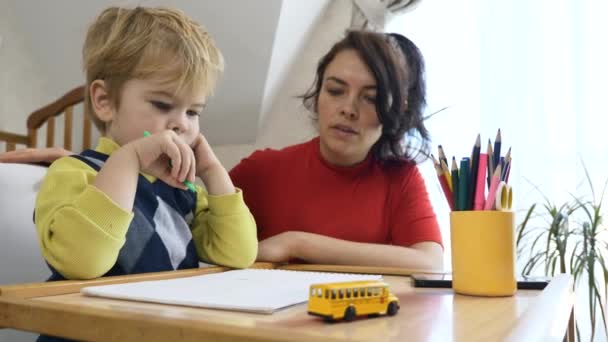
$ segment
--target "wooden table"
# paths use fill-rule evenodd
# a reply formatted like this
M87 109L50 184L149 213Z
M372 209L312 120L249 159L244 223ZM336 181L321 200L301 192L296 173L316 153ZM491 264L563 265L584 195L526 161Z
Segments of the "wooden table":
M271 341L287 340L294 341L460 341L560 341L573 332L573 303L572 280L570 275L558 275L544 291L521 290L513 297L487 298L457 295L450 289L421 289L412 287L408 275L415 271L389 268L347 267L312 265L292 265L287 268L265 263L257 263L254 268L280 268L370 273L382 273L392 292L399 297L401 309L396 316L358 319L350 323L327 323L306 313L306 304L297 305L269 315L245 313L87 297L80 294L79 289L86 286L147 280L165 279L226 271L221 267L105 278L89 281L69 281L15 285L0 287L0 327L4 327L86 340L149 341Z

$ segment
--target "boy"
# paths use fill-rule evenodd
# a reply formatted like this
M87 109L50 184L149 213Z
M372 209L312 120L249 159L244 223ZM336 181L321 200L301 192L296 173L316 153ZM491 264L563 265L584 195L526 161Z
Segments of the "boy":
M86 75L85 109L103 135L96 148L75 156L61 158L50 166L36 201L35 221L42 253L52 271L51 280L66 279L89 279L104 276L171 270L198 267L199 260L237 268L247 267L254 262L257 252L256 226L252 216L243 201L241 191L236 189L199 129L199 117L223 67L223 59L207 32L180 11L160 8L139 8L129 9L112 7L103 11L88 30L83 50L83 62ZM194 182L195 176L201 178L207 191L196 185L196 192L187 189L185 184Z

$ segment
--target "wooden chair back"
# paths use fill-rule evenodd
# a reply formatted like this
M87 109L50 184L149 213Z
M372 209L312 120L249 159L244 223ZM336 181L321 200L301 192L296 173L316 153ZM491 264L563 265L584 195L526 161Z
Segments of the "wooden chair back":
M27 134L25 135L0 131L0 142L4 141L6 144L6 151L14 151L17 145L25 145L30 148L37 148L38 132L42 125L46 123L46 147L53 147L55 139L55 120L59 115L64 114L64 124L63 149L72 150L72 138L74 111L74 107L84 101L84 86L80 86L71 90L55 101L31 113L27 119ZM82 145L83 150L91 147L91 127L92 123L88 115L85 114L83 109L83 121L82 132L83 136Z

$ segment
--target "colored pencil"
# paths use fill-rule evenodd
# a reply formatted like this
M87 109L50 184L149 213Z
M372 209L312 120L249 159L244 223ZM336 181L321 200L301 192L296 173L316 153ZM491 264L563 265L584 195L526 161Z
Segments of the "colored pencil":
M501 169L501 165L498 165L492 178L491 186L489 187L488 194L487 198L485 203L484 210L491 210L495 209L493 207L496 195L496 191L500 182Z
M453 185L451 183L451 178L449 177L450 173L449 171L447 158L444 152L442 145L438 145L438 160L439 164L443 170L443 171L446 175L446 177L448 180L448 186L449 184L451 190L453 189Z
M442 145L439 145L438 148L438 156L440 164L442 162L440 161L445 161L445 162L447 166L447 158L444 152Z
M487 186L489 187L491 182L491 178L494 172L493 151L491 141L492 140L488 139L487 152L488 157L488 161L487 170L488 170L487 175Z
M483 210L485 203L485 178L487 166L488 159L488 155L485 153L479 153L479 160L478 167L477 182L475 192L473 207L474 210Z
M494 142L494 145L493 158L494 167L495 169L500 161L501 145L502 138L501 133L500 127L497 132L496 138Z
M458 165L457 165L455 157L452 158L451 172L451 176L452 180L453 188L452 192L453 202L455 206L455 210L461 210L458 206L458 192L459 184Z
M439 161L437 161L433 155L431 155L433 159L434 166L439 180L440 184L451 210L454 210L454 205L453 201L452 192L448 185L446 176L442 169Z
M506 179L507 172L508 172L510 168L511 154L511 147L509 147L509 149L507 153L504 158L505 162L505 165L502 172L501 179L501 180L505 181Z
M467 196L468 207L472 209L474 205L475 189L477 185L477 178L479 162L480 154L481 143L480 138L480 134L478 134L472 152L471 162L470 177L469 188Z
M442 174L438 176L440 181L440 183L447 201L449 206L451 210L455 210L454 206L453 197L446 180L445 174Z
M458 210L468 210L468 204L467 200L468 190L469 184L468 183L470 178L469 175L470 162L470 158L466 157L461 159L460 165L459 176L458 202Z
M442 160L441 159L440 164L441 170L443 173L447 181L450 191L453 191L453 186L451 178L450 171L446 163L446 161Z

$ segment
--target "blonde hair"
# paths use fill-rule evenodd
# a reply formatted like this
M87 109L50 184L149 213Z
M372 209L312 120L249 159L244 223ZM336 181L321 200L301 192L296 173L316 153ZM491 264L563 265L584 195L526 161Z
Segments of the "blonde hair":
M105 124L94 113L89 93L89 88L92 82L99 79L105 82L109 97L116 109L120 104L120 93L125 82L135 78L140 79L159 78L164 81L177 84L177 90L204 91L206 96L212 95L217 79L223 71L224 65L223 57L206 30L179 10L166 8L151 8L137 7L132 9L115 7L109 7L102 12L88 30L83 48L83 68L86 75L85 110L92 118L96 126L101 132L105 132Z

